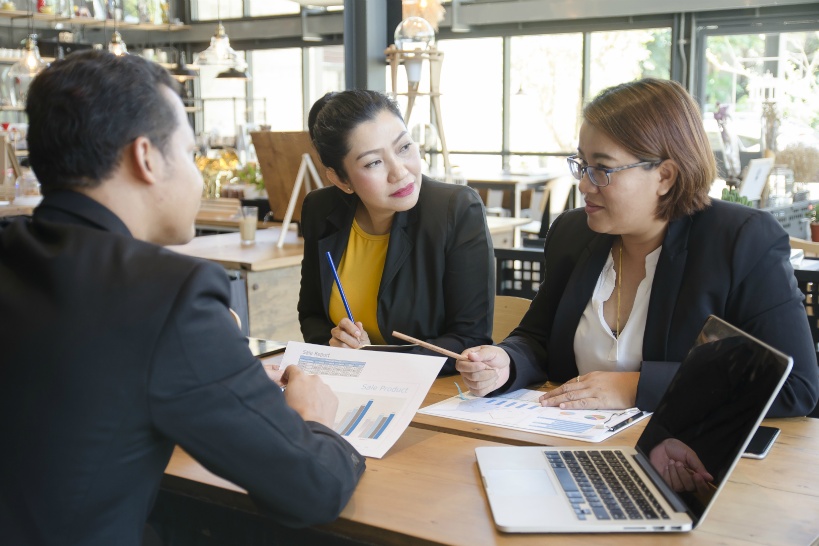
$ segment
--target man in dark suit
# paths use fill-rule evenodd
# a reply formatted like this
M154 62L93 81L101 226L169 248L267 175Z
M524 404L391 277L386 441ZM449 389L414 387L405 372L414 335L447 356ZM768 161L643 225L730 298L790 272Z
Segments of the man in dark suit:
M30 220L15 221L0 231L0 307L5 321L0 336L3 357L0 370L0 535L6 544L138 545L173 446L180 445L209 469L243 487L275 520L292 527L332 521L347 503L364 468L363 458L331 428L338 400L319 379L288 368L286 393L268 378L228 311L228 279L220 266L167 251L158 245L179 244L191 240L203 182L193 160L195 140L173 82L163 68L139 58L92 51L75 54L53 64L35 79L28 94L30 160L46 196Z

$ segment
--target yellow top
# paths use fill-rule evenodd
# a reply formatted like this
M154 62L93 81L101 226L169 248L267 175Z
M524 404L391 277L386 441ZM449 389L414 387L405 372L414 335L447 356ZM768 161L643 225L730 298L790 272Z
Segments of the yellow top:
M390 234L372 235L364 232L354 219L346 249L337 267L338 274L354 319L363 324L372 344L385 344L385 340L379 330L376 317L378 292L385 262ZM337 325L347 314L337 287L333 282L329 303L329 314L332 322Z

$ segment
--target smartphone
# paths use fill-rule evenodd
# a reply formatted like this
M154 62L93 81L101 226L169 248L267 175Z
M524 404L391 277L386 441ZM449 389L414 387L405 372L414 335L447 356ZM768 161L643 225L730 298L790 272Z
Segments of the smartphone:
M282 352L286 349L286 345L275 341L252 337L247 337L249 346L254 356L261 358Z
M766 457L776 439L780 433L780 429L775 427L763 426L759 426L742 456L746 458L762 459Z

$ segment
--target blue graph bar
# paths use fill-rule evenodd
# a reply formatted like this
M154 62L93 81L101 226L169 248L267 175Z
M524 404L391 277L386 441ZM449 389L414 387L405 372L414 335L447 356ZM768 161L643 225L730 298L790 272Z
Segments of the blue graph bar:
M364 416L372 405L374 400L369 400L366 405L361 407L358 413L352 423L348 426L349 427L340 434L343 436L348 436L356 427L360 423Z
M378 439L383 432L384 432L391 421L394 417L396 413L391 413L376 434L375 433L374 439Z

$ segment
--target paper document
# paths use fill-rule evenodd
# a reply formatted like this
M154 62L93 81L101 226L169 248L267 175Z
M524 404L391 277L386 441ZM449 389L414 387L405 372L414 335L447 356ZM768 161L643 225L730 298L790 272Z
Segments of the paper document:
M542 407L538 401L543 392L534 390L520 389L501 396L489 398L481 398L468 394L459 395L422 409L419 413L537 433L591 442L601 442L651 414L633 408L626 410L567 410L554 407Z
M306 372L319 375L338 397L339 404L333 428L363 455L368 457L381 458L399 438L417 411L447 358L421 355L347 349L289 341L280 366L297 365Z

